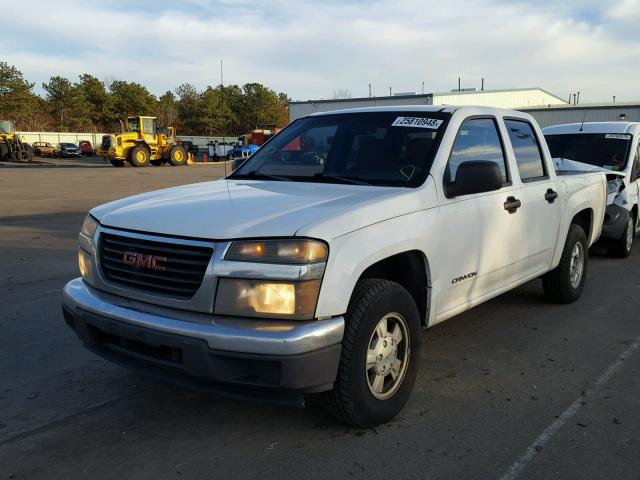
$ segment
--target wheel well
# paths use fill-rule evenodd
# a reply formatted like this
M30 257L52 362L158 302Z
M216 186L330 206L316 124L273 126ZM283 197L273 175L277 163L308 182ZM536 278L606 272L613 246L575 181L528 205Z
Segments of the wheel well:
M403 286L411 295L415 300L422 323L426 324L428 317L430 283L428 269L428 264L424 256L421 252L413 250L397 254L382 260L368 267L362 274L359 280L370 278L386 279L397 283Z
M585 209L575 215L570 223L580 225L583 229L589 242L591 237L593 220L593 211L590 209Z

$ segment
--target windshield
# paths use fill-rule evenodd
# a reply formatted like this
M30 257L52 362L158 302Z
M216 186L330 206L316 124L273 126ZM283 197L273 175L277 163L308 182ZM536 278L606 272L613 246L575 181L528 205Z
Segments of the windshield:
M135 117L132 117L127 119L128 131L133 132L139 132L140 130L140 125L139 118Z
M61 143L61 146L67 148L74 148L76 147L75 144L69 143Z
M422 183L428 174L434 156L450 115L432 112L372 112L325 115L300 119L275 136L228 178L266 178L276 180L341 183L368 184L386 186L416 186Z
M553 158L564 158L616 171L625 170L632 138L631 134L605 133L601 134L567 134L545 135L551 154Z
M0 134L9 134L13 132L13 126L12 122L8 121L0 121Z

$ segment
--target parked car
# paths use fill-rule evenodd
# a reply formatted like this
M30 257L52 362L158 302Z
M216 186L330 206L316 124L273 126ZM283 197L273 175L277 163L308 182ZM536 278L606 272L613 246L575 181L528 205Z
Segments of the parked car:
M92 142L86 141L80 141L78 147L82 155L91 156L95 156L96 152L91 143Z
M607 172L608 182L608 199L603 228L603 240L611 256L625 258L630 255L635 237L640 236L640 217L639 213L640 195L640 122L595 122L580 124L567 124L548 127L543 130L552 155L561 168L572 169L575 162L590 165L595 169Z
M33 151L36 156L45 157L53 157L57 155L58 149L50 143L46 142L33 142L32 147Z
M75 144L71 143L60 143L58 152L59 156L64 158L67 157L80 157L82 154L79 148Z
M63 310L66 321L88 348L108 360L166 379L227 394L242 394L303 404L305 394L318 394L331 413L348 423L366 428L394 418L409 398L421 359L421 331L540 276L546 297L561 304L578 300L586 282L588 247L600 236L607 191L605 175L600 172L557 176L540 128L527 113L482 107L398 106L315 114L296 120L224 180L177 187L126 198L94 208L86 218L79 236L79 265L82 276L64 287Z

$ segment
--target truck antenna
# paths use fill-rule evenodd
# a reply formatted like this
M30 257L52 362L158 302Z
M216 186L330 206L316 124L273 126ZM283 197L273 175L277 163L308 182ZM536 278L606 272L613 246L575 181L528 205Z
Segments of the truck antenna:
M583 126L586 119L587 111L585 110L581 124L579 131L582 132L583 130Z

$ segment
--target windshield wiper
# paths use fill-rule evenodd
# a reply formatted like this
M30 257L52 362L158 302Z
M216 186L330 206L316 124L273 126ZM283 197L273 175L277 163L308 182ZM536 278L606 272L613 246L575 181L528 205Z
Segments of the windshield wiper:
M260 179L264 179L280 181L288 181L292 180L288 177L276 175L265 174L254 170L250 172L245 174L237 173L229 177L232 179L239 178Z
M348 177L326 174L320 172L313 175L313 179L320 179L335 180L339 181L343 183L361 185L371 185L371 184L354 177Z

